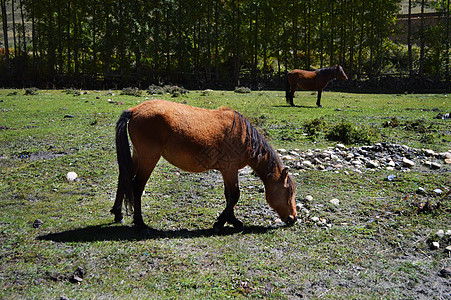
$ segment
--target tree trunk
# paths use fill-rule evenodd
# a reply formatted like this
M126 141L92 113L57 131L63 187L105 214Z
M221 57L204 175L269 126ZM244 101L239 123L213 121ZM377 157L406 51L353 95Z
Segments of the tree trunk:
M3 24L4 46L5 46L5 62L8 73L10 68L9 54L8 35L7 21L6 4L6 0L1 0L2 22Z
M425 49L424 30L424 16L425 0L422 0L421 3L421 14L420 33L420 61L419 74L422 78L424 74L424 55Z
M407 36L408 54L408 60L409 74L409 78L413 75L413 71L412 52L412 48L411 37L412 33L411 22L411 8L412 3L410 2L413 0L409 0L408 5L408 32Z

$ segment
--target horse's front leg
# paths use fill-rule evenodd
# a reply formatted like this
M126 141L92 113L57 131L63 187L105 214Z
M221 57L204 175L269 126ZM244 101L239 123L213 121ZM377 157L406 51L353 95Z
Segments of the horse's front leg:
M217 220L214 224L214 228L215 232L220 232L226 222L234 226L234 228L240 231L244 230L243 223L237 219L234 213L234 207L238 201L240 196L238 181L238 172L234 171L229 173L223 172L224 184L225 188L226 206L224 210L220 215Z
M321 102L320 104L321 98L322 90L318 90L317 100L316 104L318 107L322 107Z

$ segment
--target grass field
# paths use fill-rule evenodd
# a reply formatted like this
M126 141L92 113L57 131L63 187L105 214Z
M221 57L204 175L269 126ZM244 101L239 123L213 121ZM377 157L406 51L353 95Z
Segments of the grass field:
M451 119L437 119L438 114L451 113L451 101L447 95L323 93L323 108L315 108L316 96L308 92L297 92L294 100L296 107L286 106L283 92L267 91L240 94L229 91L194 91L174 97L169 94L154 96L143 93L140 97L121 95L121 91L92 91L86 92L42 90L35 95L24 95L24 90L0 90L0 298L87 299L243 298L292 299L300 298L393 299L451 299L451 278L439 275L442 269L451 267L451 258L445 247L451 245L451 236L445 232L451 230L450 167L441 161L441 169L416 168L409 172L382 168L357 172L350 170L307 170L296 175L296 199L310 214L300 213L300 220L292 227L279 226L276 215L265 202L261 181L248 171L240 175L241 197L236 209L236 216L244 222L245 230L238 233L230 229L219 235L212 230L215 219L225 206L221 175L215 171L198 174L186 173L161 160L148 182L143 200L143 218L150 228L150 234L146 235L133 229L129 215L124 225L112 224L113 216L109 213L114 199L118 172L114 141L114 128L121 111L149 99L160 98L206 108L229 106L247 116L260 130L274 147L301 152L332 147L338 143L327 138L337 124L348 124L357 129L357 137L365 137L368 143L388 142L443 152L451 150ZM68 182L65 177L69 171L77 172L79 181ZM431 249L431 242L440 242L440 250ZM384 180L390 173L397 176L395 181ZM420 186L428 192L423 195L415 193ZM334 198L341 200L339 205L332 205L329 201ZM312 216L326 221L322 224L314 221ZM442 189L442 195L434 194L433 189ZM442 236L435 234L440 230L446 233ZM314 200L304 200L310 194ZM42 219L42 225L33 222Z

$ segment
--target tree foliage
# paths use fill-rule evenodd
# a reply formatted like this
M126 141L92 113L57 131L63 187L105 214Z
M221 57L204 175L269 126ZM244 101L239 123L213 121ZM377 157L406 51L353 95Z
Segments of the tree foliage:
M195 83L199 85L224 83L228 84L253 83L280 78L288 70L295 68L313 69L341 63L350 76L376 76L388 70L392 57L390 37L395 33L396 16L400 0L306 0L302 1L294 0L156 0L152 1L136 0L21 0L20 5L31 25L27 27L29 39L26 50L13 58L9 75L16 79L33 78L60 85L62 78L72 78L80 82L115 82L120 85L168 82ZM441 55L433 65L443 68L445 53L443 47L437 50L439 37L443 36L443 27L426 33L431 51L439 51ZM448 0L434 1L442 4ZM1 68L6 68L3 58ZM427 72L438 72L433 68Z

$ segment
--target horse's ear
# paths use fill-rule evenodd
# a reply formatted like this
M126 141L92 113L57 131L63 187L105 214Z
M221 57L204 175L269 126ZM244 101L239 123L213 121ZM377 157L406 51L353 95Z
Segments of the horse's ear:
M281 180L284 181L286 181L287 178L289 173L289 169L290 168L286 167L282 170L281 176Z

